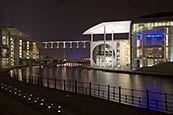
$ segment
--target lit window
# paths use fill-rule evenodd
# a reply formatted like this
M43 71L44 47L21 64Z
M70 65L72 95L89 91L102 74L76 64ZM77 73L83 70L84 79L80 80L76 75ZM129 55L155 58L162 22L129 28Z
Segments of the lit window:
M6 36L2 36L2 43L3 45L7 45L7 40Z

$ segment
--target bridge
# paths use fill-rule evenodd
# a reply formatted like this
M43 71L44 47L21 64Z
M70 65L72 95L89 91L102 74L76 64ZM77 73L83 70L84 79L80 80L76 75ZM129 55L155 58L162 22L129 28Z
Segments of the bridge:
M47 42L42 42L42 45L44 49L46 49L51 48L49 49L58 48L89 48L90 46L90 41L49 41Z

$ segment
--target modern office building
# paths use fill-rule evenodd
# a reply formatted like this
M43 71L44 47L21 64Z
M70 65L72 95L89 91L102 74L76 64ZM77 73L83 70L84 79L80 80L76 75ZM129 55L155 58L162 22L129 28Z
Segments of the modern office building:
M130 30L130 25L131 21L117 21L113 22L104 22L97 25L87 30L82 34L85 35L91 35L90 52L90 60L91 66L104 67L109 68L113 68L119 70L125 70L130 68L130 46L128 36L125 38L116 38L115 35L118 34L129 34ZM103 35L103 40L97 40L97 35ZM107 37L109 36L106 35L110 35L111 37L111 39Z
M168 12L165 12L161 13L157 13L141 17L142 18L135 19L131 21L125 21L105 22L101 23L87 30L82 34L85 35L91 35L91 45L90 54L91 66L110 67L118 69L123 69L127 67L130 69L136 69L147 66L145 67L153 66L162 62L172 62L173 60L173 13ZM122 34L128 32L129 36L122 40L123 39L117 39L113 36L116 34ZM94 35L98 35L99 34L103 34L103 40L101 41L94 41ZM107 41L107 34L111 34L112 36L112 40ZM118 62L120 61L121 63Z
M20 65L26 65L32 62L33 63L37 61L38 58L39 60L39 42L31 40L30 40L28 36L21 32L19 30L12 26L6 26L4 27L0 27L0 68L11 67L9 66Z
M143 17L132 21L131 26L131 32L130 36L131 44L131 68L135 69L140 68L146 66L152 66L162 62L172 62L173 60L173 17L171 17L170 13L159 13L155 14L144 16Z

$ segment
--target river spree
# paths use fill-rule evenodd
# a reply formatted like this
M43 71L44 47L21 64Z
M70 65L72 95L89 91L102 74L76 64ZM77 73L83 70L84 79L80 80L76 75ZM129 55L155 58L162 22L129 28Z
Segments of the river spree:
M15 73L16 74L18 74L19 80L22 80L22 77L25 77L29 79L30 76L43 77L43 78L46 77L55 78L65 80L75 80L85 82L89 82L107 85L116 86L116 87L120 86L123 88L134 89L143 90L148 89L151 91L167 93L173 93L173 78L163 77L151 76L147 76L130 74L126 74L109 72L102 71L96 70L91 70L85 69L78 67L45 67L41 68L37 66L38 67L29 67L20 69L16 69L11 71L11 75Z

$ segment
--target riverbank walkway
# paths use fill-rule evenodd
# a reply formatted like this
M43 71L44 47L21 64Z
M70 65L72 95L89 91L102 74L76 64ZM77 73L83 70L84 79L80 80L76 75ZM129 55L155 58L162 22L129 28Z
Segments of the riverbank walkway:
M173 74L172 67L173 69L173 62L162 62L162 63L149 67L143 67L139 69L135 70L129 70L131 69L123 70L118 70L114 68L106 67L89 66L82 66L83 68L90 69L98 70L102 71L113 72L121 73L134 74L144 75L155 76L169 77L172 78Z
M166 113L158 112L130 106L121 104L90 96L79 94L72 93L59 90L42 87L17 81L12 78L8 77L6 74L2 73L0 75L0 82L4 83L21 90L21 92L26 92L27 94L31 94L35 96L40 97L46 101L49 102L53 103L55 105L59 105L63 108L61 114L64 115L113 115L117 114L117 115L121 114L126 115L126 114L139 115L165 115L169 113ZM30 103L26 103L20 99L0 90L0 114L3 115L10 115L37 114L37 115L42 114L52 114L48 111L44 111L41 107L34 106Z

